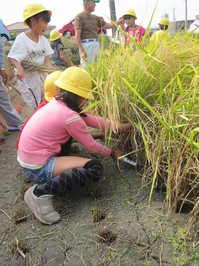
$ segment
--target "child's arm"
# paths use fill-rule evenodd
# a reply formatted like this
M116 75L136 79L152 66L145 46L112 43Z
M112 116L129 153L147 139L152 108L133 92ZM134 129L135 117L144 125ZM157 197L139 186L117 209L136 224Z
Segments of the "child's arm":
M16 69L17 71L17 78L22 81L24 80L24 70L21 64L16 60L12 58L8 58L9 60L13 65Z
M93 128L100 129L104 131L106 128L109 131L111 127L111 121L108 119L105 121L103 117L98 116L97 118L96 116L89 114L91 113L86 113L86 114L85 118L84 116L80 117L84 120L87 125L88 126Z
M59 52L60 59L64 61L64 62L70 66L73 66L73 64L69 59L65 57L63 50L64 49L60 49Z
M45 59L44 64L51 69L56 69L56 67L54 67L51 63L51 61L50 56L46 56Z
M95 128L102 129L100 130L105 130L105 128L109 131L111 127L111 121L108 119L104 120L104 118L99 116L99 117L94 116L88 113L86 113L86 117L81 116L83 117L82 118L88 126ZM129 133L131 128L131 124L129 123L119 123L118 126L118 132L122 133ZM106 122L106 126L105 124Z

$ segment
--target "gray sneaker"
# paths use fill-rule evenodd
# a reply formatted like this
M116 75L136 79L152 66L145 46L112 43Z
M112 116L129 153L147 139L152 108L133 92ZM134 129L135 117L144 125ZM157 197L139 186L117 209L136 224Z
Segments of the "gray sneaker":
M26 203L38 220L45 224L49 224L49 225L57 222L61 219L60 215L55 211L53 205L52 206L52 201L53 195L45 195L38 197L35 196L33 192L35 188L36 185L34 185L27 190L24 196L24 199Z

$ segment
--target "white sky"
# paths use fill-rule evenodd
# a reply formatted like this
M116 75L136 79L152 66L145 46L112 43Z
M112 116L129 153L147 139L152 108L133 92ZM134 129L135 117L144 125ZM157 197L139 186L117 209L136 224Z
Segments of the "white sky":
M6 0L1 3L0 13L0 17L4 22L5 26L17 22L22 21L22 15L24 7L28 4L33 3L40 3L52 11L52 16L50 24L58 27L64 24L73 18L75 15L83 10L83 0L26 0ZM157 0L115 0L116 12L117 20L130 8L134 9L138 18L136 22L137 24L141 24L142 26L147 27L148 25ZM159 20L165 13L169 14L169 20L173 20L174 12L175 14L175 20L185 20L185 0L158 0L158 4L152 22L151 26L157 26ZM98 15L103 16L106 21L109 22L110 13L109 4L109 0L101 0L100 3L96 4L96 8L94 14ZM199 0L187 0L188 19L194 20L196 15L199 15Z

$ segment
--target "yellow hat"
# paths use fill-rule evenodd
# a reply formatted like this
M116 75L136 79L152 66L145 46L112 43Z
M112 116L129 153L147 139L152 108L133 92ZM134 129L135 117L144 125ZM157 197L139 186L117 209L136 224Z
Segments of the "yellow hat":
M73 93L86 99L94 99L93 95L91 91L92 87L92 80L88 72L85 70L79 67L74 66L72 67L67 68L55 82L55 86L56 85L62 89Z
M54 83L60 76L62 73L62 71L55 71L53 72L46 77L44 84L45 96L45 100L49 102L55 95L55 94L59 92L59 89Z
M27 25L25 21L29 18L35 15L44 11L47 11L51 17L52 13L51 11L46 9L43 5L39 4L34 3L36 4L34 4L30 4L26 6L23 12L23 17L24 25Z
M63 34L59 32L55 29L51 31L50 34L50 42L54 41L62 37Z
M169 20L166 18L162 18L159 23L160 24L165 26L169 26Z
M137 18L135 11L132 9L128 9L126 13L122 16L122 18L123 20L125 16L133 16L136 20Z

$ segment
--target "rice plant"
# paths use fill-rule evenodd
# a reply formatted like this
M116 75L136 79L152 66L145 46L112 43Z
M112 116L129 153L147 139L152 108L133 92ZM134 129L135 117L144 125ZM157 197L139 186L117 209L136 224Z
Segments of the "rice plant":
M195 206L199 206L199 196L198 192L199 184L199 159L198 155L199 147L199 118L198 111L199 89L198 81L199 75L199 39L186 33L183 34L179 32L174 36L151 45L147 38L141 47L132 40L132 47L125 47L120 43L116 50L115 44L110 43L109 49L103 49L103 37L102 40L102 49L101 56L98 62L89 66L88 70L91 74L95 82L98 100L98 109L103 116L117 122L122 121L129 121L132 125L132 130L130 138L131 152L143 169L142 176L143 182L151 183L151 192L149 196L149 203L154 188L165 189L168 206L168 210L176 210L177 206L181 208L184 202L188 202ZM192 216L192 224L196 221L199 214L198 208L193 208L194 220ZM112 130L117 131L117 127Z

